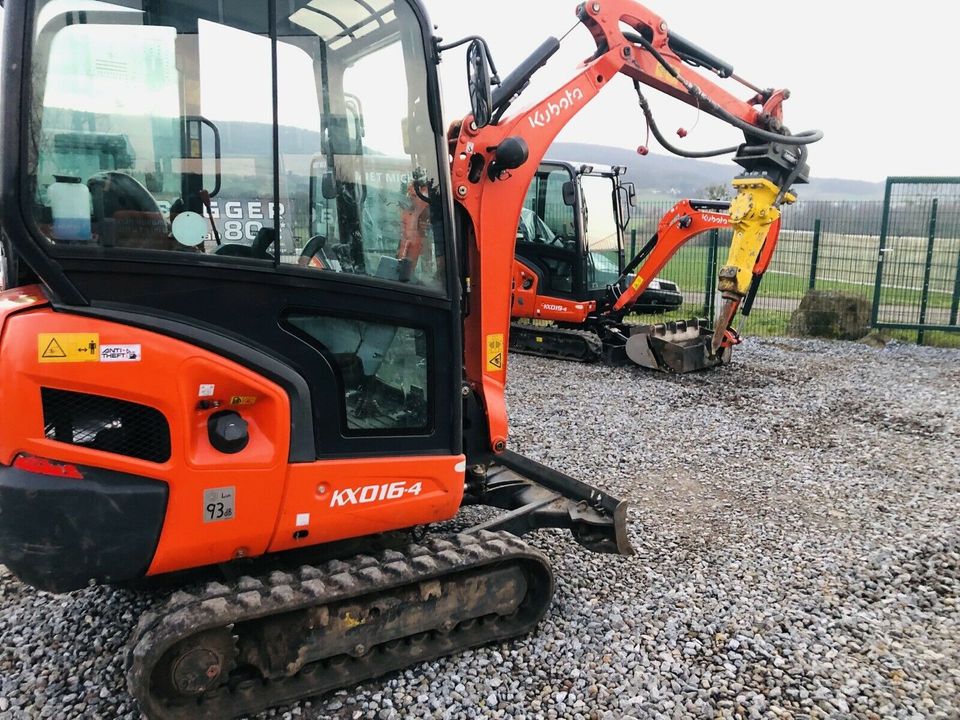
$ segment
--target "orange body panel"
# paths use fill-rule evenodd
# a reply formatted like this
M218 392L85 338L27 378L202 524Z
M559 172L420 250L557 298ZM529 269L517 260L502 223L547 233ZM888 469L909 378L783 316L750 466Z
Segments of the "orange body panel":
M596 302L592 301L588 302L576 301L539 295L539 276L522 261L514 260L514 268L512 317L575 323L583 323L596 308Z
M28 286L26 287L0 292L0 337L1 339L7 318L16 313L32 308L41 307L49 303L41 287L37 286Z
M389 529L404 528L451 518L457 513L463 496L465 463L464 456L416 457L402 458L336 460L289 467L286 492L277 529L269 547L270 552L299 548L305 545L373 534Z
M162 533L148 575L155 575L285 549L447 520L456 513L463 493L464 461L463 456L395 458L289 464L290 410L288 397L280 387L238 364L178 340L136 328L17 303L17 308L28 307L6 318L0 353L5 382L0 383L0 406L13 422L0 423L0 463L9 465L20 452L62 462L103 468L163 481L170 487ZM57 441L46 437L41 400L41 387L100 395L154 407L164 415L170 427L171 453L168 462L156 463ZM99 362L41 361L40 336L95 335L99 345L140 345L140 358L132 362ZM237 454L224 454L209 444L207 422L210 413L227 408L239 412L249 425L250 444ZM236 514L229 520L205 522L205 490L233 488ZM334 491L358 488L357 503L334 508L315 495L322 484ZM372 502L362 487L387 484L387 489ZM418 491L397 496L398 481L406 489L419 482ZM297 528L297 516L309 512L311 520ZM11 303L10 293L0 295L0 306ZM293 528L310 532L295 541ZM201 401L220 404L218 408L201 408Z

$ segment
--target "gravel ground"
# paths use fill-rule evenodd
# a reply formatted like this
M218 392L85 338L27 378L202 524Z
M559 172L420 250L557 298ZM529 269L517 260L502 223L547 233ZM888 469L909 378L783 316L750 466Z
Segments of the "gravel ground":
M633 501L631 537L638 554L631 558L600 556L582 550L565 533L549 530L530 539L553 560L558 580L554 603L536 635L418 667L377 683L262 716L288 718L527 717L614 718L757 717L960 718L960 402L960 352L894 344L880 351L860 345L790 340L748 340L729 369L679 378L521 357L513 359L510 398L513 448ZM138 717L123 688L121 649L146 598L129 592L97 588L57 597L24 587L0 570L0 717ZM475 509L462 522L477 520Z

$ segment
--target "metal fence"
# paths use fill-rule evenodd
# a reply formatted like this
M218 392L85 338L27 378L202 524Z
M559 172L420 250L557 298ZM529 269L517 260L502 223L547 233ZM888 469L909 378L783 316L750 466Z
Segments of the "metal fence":
M960 299L960 179L890 178L886 201L802 201L784 208L780 241L753 308L741 331L755 335L786 335L791 317L809 289L834 290L864 297L873 308L873 325L902 338L931 343L960 346L958 319ZM684 296L684 305L665 319L695 316L713 317L716 299L716 275L726 258L731 239L731 231L716 231L700 236L681 248L659 276L678 283ZM640 202L627 236L627 254L643 246L674 201ZM657 316L644 316L643 321L657 322Z

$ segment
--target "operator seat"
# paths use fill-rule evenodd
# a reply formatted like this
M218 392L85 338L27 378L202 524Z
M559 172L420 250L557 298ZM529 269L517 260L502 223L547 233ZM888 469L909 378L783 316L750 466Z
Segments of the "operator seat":
M214 251L215 255L223 256L273 260L273 255L268 251L273 247L276 237L276 230L271 227L263 226L258 231L251 245L246 245L242 243L227 243L220 246Z
M170 236L163 214L152 194L135 178L123 171L105 171L93 175L87 182L93 207L93 222L102 246L156 250L176 250L180 247Z

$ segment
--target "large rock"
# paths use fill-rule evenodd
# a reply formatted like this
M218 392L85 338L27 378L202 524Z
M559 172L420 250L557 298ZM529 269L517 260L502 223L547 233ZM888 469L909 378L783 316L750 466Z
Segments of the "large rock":
M804 296L798 309L793 313L789 325L789 334L797 336L806 336L847 340L858 340L869 334L871 327L871 305L865 297L834 291L823 291L811 290Z

